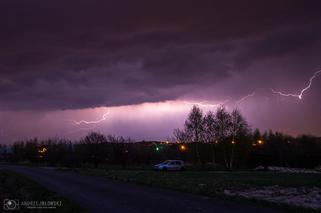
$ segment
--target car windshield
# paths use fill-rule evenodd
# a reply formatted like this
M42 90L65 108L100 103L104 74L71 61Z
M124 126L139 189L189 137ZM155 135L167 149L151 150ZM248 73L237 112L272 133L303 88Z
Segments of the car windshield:
M168 160L166 161L165 161L161 164L168 164L173 161Z

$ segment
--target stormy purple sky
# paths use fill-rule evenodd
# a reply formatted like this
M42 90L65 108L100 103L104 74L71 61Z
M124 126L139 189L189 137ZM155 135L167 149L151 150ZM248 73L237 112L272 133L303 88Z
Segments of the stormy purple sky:
M63 137L76 139L93 130L103 133L130 136L136 139L164 139L172 135L172 129L182 126L187 114L193 103L219 104L224 102L228 109L239 108L253 128L257 127L263 130L273 129L294 135L305 133L321 136L321 73L315 77L310 88L305 92L302 99L295 97L286 97L272 93L270 89L254 89L258 88L272 88L277 91L298 94L309 83L309 79L316 71L321 70L321 2L316 0L306 1L287 0L267 1L222 1L206 0L198 1L186 0L182 1L112 0L71 0L67 1L47 0L31 0L25 1L12 0L0 1L0 143L10 143L15 140L33 137ZM81 123L75 126L75 122L83 121L101 121L98 125ZM234 102L254 91L254 95L237 104ZM204 111L211 110L215 111L215 106L202 106Z

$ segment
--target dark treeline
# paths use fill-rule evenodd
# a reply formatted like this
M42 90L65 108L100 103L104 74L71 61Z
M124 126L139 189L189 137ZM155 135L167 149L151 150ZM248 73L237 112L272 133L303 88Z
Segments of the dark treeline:
M70 167L91 166L97 167L101 165L113 164L125 167L129 165L150 165L168 159L180 159L195 165L209 166L213 169L245 169L260 166L283 166L312 168L321 164L321 138L305 135L294 137L277 132L270 131L261 133L258 129L252 130L238 110L234 110L230 113L222 107L215 112L209 112L204 115L200 108L194 106L185 122L184 129L174 129L175 140L159 142L135 142L129 138L118 137L110 135L107 136L94 132L75 142L59 138L43 140L33 139L25 141L17 141L12 146L0 145L0 157L2 161L39 163L54 166L66 166Z
M260 165L266 167L269 165L311 168L321 164L321 138L306 135L302 135L297 138L277 132L270 131L262 133L258 129L252 130L245 119L239 111L235 109L230 113L223 107L218 108L215 113L210 111L204 115L201 109L194 105L185 123L183 130L175 129L174 134L177 140L181 143L188 143L194 146L192 151L191 149L192 162L204 164L208 162L212 161L212 165L216 165L223 166L228 169L237 168L251 168Z

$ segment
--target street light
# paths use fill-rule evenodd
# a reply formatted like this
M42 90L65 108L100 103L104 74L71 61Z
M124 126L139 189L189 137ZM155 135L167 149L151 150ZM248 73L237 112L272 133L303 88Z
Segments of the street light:
M39 153L43 153L47 152L47 148L44 147L38 150Z
M40 159L41 158L43 158L47 151L47 148L45 147L41 148L39 148L38 151Z
M257 144L262 145L264 144L263 140L259 140L258 139Z
M179 148L181 152L182 150L182 152L185 151L186 151L187 147L185 145L181 144Z

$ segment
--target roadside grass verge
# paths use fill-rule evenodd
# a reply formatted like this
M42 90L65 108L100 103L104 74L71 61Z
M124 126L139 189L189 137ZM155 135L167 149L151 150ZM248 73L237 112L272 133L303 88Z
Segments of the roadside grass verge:
M18 174L11 171L4 170L0 170L0 197L1 203L0 210L4 210L3 209L2 203L4 199L17 199L21 202L22 201L61 201L62 205L57 207L56 209L28 209L20 205L19 212L35 212L39 213L46 212L58 212L60 213L77 212L81 213L86 211L81 208L58 194L47 189L28 178Z
M287 173L265 172L240 172L234 171L230 172L196 171L170 172L151 171L141 170L113 170L91 169L74 169L73 171L81 174L101 176L111 179L142 184L181 191L194 193L209 196L222 197L220 198L237 200L243 202L255 203L258 205L268 206L294 212L317 212L313 210L299 207L295 207L284 204L279 204L253 199L246 199L238 197L231 197L224 194L224 190L234 189L246 189L252 187L279 186L286 187L321 187L321 174L297 174Z

